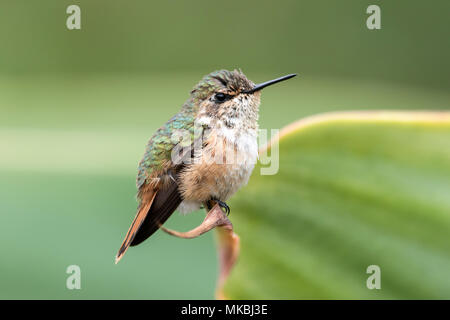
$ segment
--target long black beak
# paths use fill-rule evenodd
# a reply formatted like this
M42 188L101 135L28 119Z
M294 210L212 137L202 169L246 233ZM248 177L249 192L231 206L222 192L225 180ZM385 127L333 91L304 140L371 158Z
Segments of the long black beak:
M276 79L270 80L256 85L251 89L243 93L253 93L262 89L266 87L274 84L279 82L287 80L296 76L298 74L290 74L278 78Z

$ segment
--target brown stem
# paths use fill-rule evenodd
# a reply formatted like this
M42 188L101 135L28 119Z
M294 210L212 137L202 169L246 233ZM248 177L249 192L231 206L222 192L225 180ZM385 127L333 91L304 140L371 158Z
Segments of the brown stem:
M232 269L239 255L240 247L240 240L238 235L233 232L232 224L216 228L218 254L219 260L219 275L217 283L216 291L215 295L217 299L226 299L226 298L223 292L223 288L226 280Z
M207 232L216 227L217 233L217 241L219 264L219 274L217 283L216 294L216 299L225 299L223 292L223 287L226 280L239 255L239 237L234 233L232 224L226 215L217 203L216 203L207 214L203 222L198 227L186 232L180 232L166 228L161 225L160 228L167 233L174 236L186 239L190 239L195 238Z
M189 239L195 238L205 233L218 226L224 226L228 228L232 229L232 225L228 218L221 208L216 203L211 210L207 214L203 222L197 227L189 231L185 232L181 232L165 228L166 227L160 226L162 230L171 235L182 238Z

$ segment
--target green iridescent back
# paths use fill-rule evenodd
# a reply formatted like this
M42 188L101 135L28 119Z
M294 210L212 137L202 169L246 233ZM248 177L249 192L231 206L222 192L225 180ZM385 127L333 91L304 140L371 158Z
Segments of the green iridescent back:
M219 70L211 73L204 77L192 90L190 98L186 101L181 110L164 125L158 129L148 142L145 153L139 164L138 173L136 181L138 189L145 183L148 176L153 176L154 173L162 170L165 163L171 159L171 154L173 149L178 143L177 139L172 139L173 133L178 130L185 130L189 132L191 136L191 142L194 138L194 125L196 116L201 102L222 87L227 83L233 84L233 82L242 77L246 77L240 71L236 71Z

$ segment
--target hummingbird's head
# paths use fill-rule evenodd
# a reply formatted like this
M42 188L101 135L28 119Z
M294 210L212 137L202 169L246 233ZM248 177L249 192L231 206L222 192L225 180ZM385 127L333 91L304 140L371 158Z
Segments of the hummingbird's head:
M267 86L293 77L295 74L290 75L256 85L251 81L239 70L230 71L226 70L219 70L206 75L191 91L191 98L197 109L197 118L202 124L211 125L224 125L229 128L237 128L245 126L256 128L257 123L261 89Z

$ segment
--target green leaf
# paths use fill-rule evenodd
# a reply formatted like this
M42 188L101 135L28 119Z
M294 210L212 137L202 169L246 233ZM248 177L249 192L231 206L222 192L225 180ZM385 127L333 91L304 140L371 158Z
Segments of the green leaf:
M247 187L243 188L230 203L232 210L230 218L241 239L241 255L224 288L224 296L233 299L385 299L450 298L450 112L346 112L318 116L302 120L281 131L279 146L279 172L274 175L260 175L261 165L257 166ZM368 289L366 283L371 274L366 272L369 265L378 265L381 271L381 289Z

